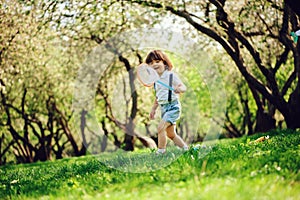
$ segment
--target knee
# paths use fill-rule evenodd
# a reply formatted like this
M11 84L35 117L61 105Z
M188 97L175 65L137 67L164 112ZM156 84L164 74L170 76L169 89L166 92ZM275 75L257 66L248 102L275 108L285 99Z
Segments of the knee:
M158 126L158 130L157 128L158 132L159 135L159 133L163 133L167 130L167 126L168 127L171 125L167 122L161 122Z
M167 132L168 139L169 137L172 141L176 136L176 133L172 132Z

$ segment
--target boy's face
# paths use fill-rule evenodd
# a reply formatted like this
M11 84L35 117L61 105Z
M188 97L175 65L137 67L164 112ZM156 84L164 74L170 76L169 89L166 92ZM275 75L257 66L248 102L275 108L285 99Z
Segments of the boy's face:
M160 76L165 70L165 66L162 60L152 60L152 63L151 61L150 65L155 71L156 69L156 71Z

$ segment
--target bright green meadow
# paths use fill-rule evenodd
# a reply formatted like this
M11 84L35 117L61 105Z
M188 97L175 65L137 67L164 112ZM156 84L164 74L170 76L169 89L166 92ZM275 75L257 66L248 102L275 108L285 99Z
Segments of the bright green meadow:
M277 131L234 139L223 139L213 143L198 146L192 145L189 151L183 153L178 149L170 147L168 153L159 156L150 150L141 150L130 153L110 153L38 163L17 165L8 165L0 167L0 199L111 199L173 199L189 199L193 200L204 199L267 199L300 199L300 132L287 131ZM259 136L270 135L269 139L262 142L254 142Z

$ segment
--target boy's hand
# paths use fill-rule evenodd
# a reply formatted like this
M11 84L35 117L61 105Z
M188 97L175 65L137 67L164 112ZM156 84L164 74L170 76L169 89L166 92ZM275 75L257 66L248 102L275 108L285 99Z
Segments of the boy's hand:
M150 120L151 120L155 119L155 115L156 111L155 109L152 109L150 113Z
M182 84L179 84L174 90L175 93L184 93L186 90L186 86Z
M182 92L181 91L179 87L178 87L174 89L174 92L178 94Z

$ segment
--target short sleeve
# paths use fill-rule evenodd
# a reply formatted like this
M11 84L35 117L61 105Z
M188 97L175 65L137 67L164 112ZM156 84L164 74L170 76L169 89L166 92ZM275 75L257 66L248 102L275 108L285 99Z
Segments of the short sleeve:
M176 73L173 72L173 83L172 84L173 88L176 88L179 84L183 84L179 77Z

